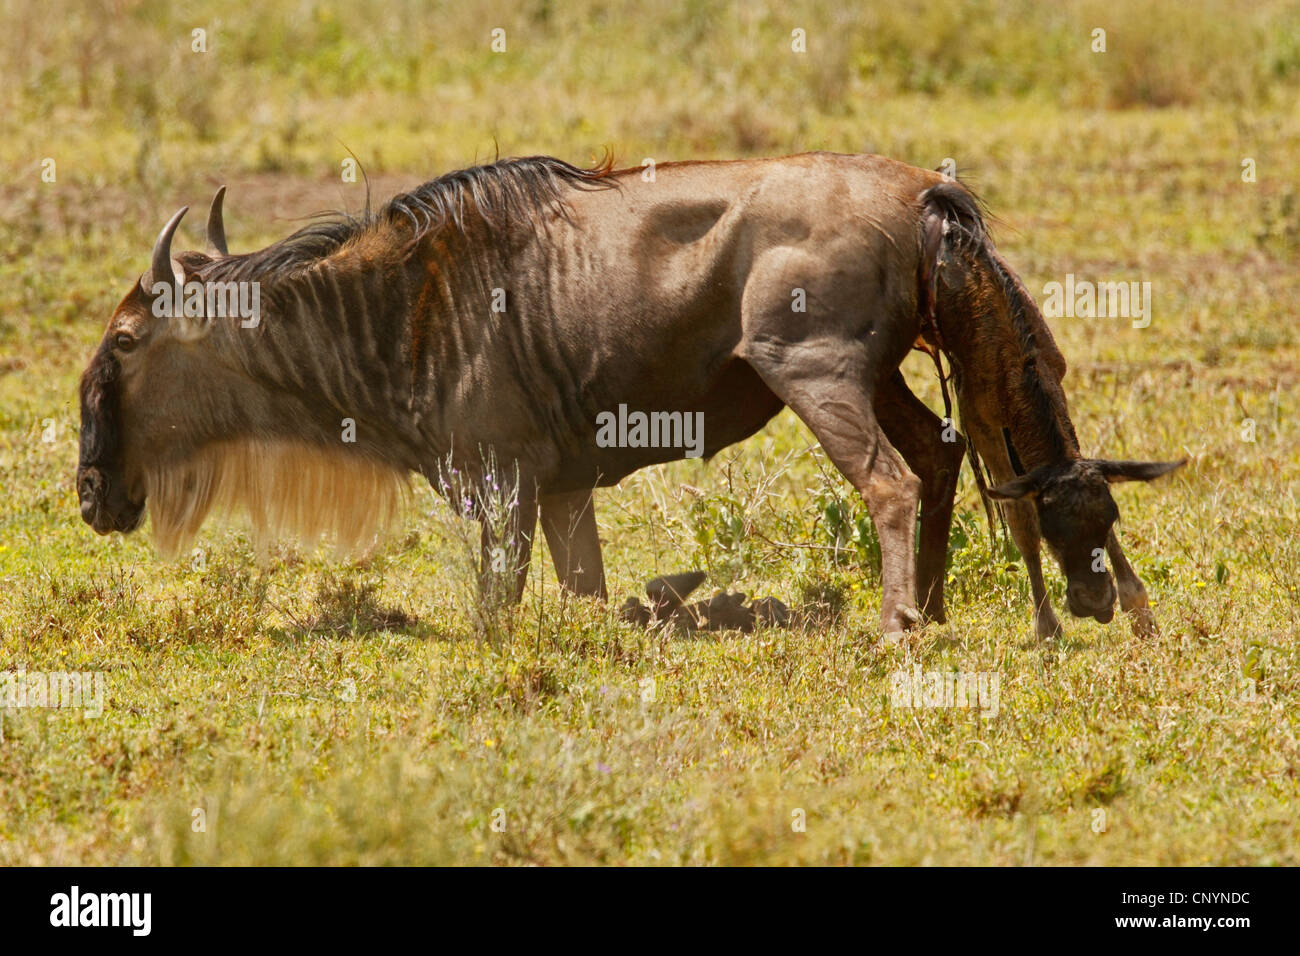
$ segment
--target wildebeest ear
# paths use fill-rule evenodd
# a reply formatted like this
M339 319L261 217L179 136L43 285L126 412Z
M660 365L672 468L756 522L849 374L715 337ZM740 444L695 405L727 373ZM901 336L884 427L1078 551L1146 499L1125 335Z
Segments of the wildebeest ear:
M1101 461L1097 462L1101 472L1108 482L1115 483L1129 481L1149 481L1169 473L1186 464L1187 458L1173 462Z
M995 487L988 489L989 497L995 500L1012 500L1036 496L1040 490L1033 474L1019 476L1012 480Z

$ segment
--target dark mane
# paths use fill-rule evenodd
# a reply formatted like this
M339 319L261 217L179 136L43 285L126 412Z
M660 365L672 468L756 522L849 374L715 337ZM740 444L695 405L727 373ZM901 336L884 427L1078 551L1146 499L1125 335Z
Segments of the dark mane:
M245 280L281 276L331 254L369 230L410 224L413 240L448 226L464 233L468 207L492 230L522 219L536 221L545 209L557 209L564 215L564 193L567 188L588 189L616 187L616 180L609 178L613 157L608 156L592 168L582 169L550 156L511 158L451 172L391 199L376 212L356 216L337 212L324 214L319 220L257 252L220 258L203 263L197 270L200 279L218 281Z
M1039 373L1039 351L1036 337L1028 317L1029 311L1038 309L1020 281L996 253L990 241L985 243L984 256L1001 291L1007 300L1022 355L1022 385L1039 419L1057 426L1045 428L1049 451L1056 461L1067 459L1070 454L1067 438L1077 447L1077 437L1060 398L1049 391Z

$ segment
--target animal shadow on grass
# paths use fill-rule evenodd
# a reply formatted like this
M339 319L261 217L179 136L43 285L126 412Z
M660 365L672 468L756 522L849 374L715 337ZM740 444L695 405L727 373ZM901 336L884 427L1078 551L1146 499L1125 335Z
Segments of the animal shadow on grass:
M359 638L385 632L426 639L447 639L447 634L397 607L382 605L377 598L378 582L330 575L321 582L313 599L311 613L302 618L285 609L280 609L293 623L293 627L276 629L271 632L275 639L288 642L298 641L308 637Z

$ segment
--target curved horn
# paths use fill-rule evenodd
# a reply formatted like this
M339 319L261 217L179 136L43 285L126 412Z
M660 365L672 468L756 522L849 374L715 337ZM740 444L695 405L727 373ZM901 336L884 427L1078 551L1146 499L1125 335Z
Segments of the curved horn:
M151 285L160 282L174 283L175 278L171 262L170 248L173 235L179 223L188 210L188 205L180 209L167 223L160 233L153 249L151 269Z
M225 234L223 218L223 201L227 186L221 185L217 191L211 205L207 223L207 238L209 249L223 256L229 255Z

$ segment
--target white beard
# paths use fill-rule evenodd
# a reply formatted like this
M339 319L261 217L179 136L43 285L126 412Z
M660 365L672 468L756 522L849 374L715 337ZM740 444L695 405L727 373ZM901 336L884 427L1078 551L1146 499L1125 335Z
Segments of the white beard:
M164 556L175 557L190 545L210 511L227 516L245 512L251 520L254 542L260 549L276 538L290 537L309 547L330 536L339 554L353 554L372 547L380 533L395 520L411 490L405 472L354 454L291 442L250 439L213 443L178 465L152 469L144 476L154 541Z

